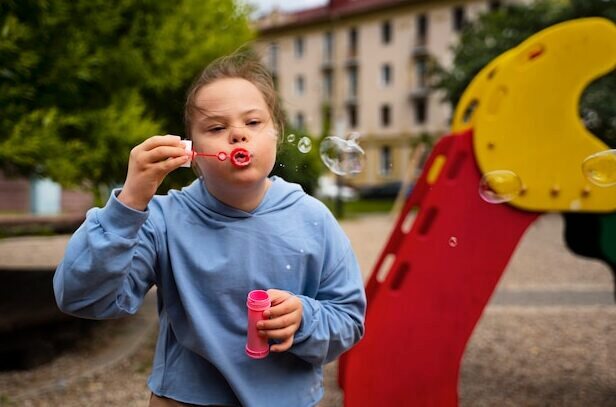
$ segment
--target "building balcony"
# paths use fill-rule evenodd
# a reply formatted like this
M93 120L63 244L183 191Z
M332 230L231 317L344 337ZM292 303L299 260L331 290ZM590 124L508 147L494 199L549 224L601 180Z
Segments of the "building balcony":
M357 94L350 94L345 97L345 105L349 106L350 105L357 105L358 103L358 99Z
M412 49L411 56L416 59L423 58L427 57L429 54L427 46L424 44L416 44L414 48Z
M333 71L334 67L334 63L333 60L329 59L326 59L321 62L321 71L325 71L323 72L329 71Z
M413 88L412 89L409 94L409 101L426 98L430 93L430 88L424 85L420 85Z
M348 68L354 68L358 66L358 61L356 57L354 56L349 56L345 62L345 67Z

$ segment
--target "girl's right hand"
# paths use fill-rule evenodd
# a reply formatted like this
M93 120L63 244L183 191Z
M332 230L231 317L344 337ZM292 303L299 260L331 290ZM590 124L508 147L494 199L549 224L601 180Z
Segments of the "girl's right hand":
M117 198L126 205L134 209L144 211L146 207L167 174L184 164L191 158L186 151L180 137L171 135L165 136L154 136L146 140L132 149L130 155L126 180L122 189Z

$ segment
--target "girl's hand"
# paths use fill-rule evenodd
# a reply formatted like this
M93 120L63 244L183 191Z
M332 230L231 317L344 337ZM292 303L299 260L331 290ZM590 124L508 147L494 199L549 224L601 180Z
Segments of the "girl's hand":
M118 198L121 202L130 207L139 210L144 210L167 174L188 161L190 157L186 152L179 136L168 135L164 136L154 136L146 140L132 149L130 155L126 180Z
M278 340L280 342L271 346L270 350L274 352L282 352L287 350L292 346L295 332L299 329L302 319L302 304L299 298L286 291L271 289L266 291L271 299L271 308L263 312L263 316L265 319L257 323L257 329L259 329L259 335Z

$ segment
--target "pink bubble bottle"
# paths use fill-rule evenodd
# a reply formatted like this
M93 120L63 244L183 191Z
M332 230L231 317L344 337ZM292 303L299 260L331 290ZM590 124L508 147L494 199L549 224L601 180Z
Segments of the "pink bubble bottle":
M269 352L269 347L268 338L259 336L256 326L257 322L264 319L263 316L263 312L271 307L271 302L267 292L262 290L254 290L249 293L247 298L248 318L247 343L245 349L247 355L255 359L260 359L266 357Z

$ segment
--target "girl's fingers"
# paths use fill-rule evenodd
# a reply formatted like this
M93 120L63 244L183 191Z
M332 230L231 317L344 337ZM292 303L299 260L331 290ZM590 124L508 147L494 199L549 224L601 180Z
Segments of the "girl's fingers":
M159 135L148 138L141 144L142 148L146 151L152 150L160 146L168 146L183 147L181 141L181 137L173 135L157 136Z
M266 330L279 329L295 324L295 316L293 315L287 314L278 318L262 320L257 323L257 328L259 329Z
M169 172L179 167L185 163L189 160L189 156L185 155L180 157L171 158L160 163L164 171Z
M294 337L292 336L286 339L282 342L278 344L275 344L270 347L270 350L274 352L283 352L287 350L292 346Z
M268 289L267 292L272 304L272 306L275 306L285 301L290 297L292 296L289 292L281 290L275 289Z
M145 161L149 163L154 163L169 159L170 158L186 157L187 156L186 152L183 147L160 146L145 153L146 157Z
M283 340L289 337L293 337L295 330L293 326L290 326L283 329L271 330L263 331L259 331L260 336L265 336L271 339L274 339Z

